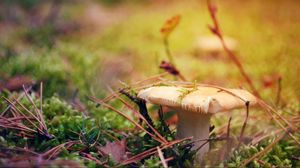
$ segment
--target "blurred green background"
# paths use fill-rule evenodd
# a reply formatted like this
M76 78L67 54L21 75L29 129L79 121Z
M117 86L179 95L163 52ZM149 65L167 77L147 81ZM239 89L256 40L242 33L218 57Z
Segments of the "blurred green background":
M17 90L24 83L28 83L44 81L46 97L56 93L68 99L75 95L83 98L88 95L94 95L102 97L107 93L107 86L115 88L120 87L119 81L123 81L129 84L156 74L162 72L158 67L161 60L167 60L161 35L159 31L165 20L174 15L180 14L182 19L179 25L170 37L170 47L179 70L190 81L196 80L200 83L207 83L230 87L248 87L236 67L226 55L216 58L198 52L197 39L203 36L212 35L207 26L212 23L207 10L206 1L197 1L123 0L90 0L86 1L56 0L50 1L28 0L2 0L0 4L0 89ZM264 1L256 0L247 1L229 0L227 1L215 1L219 9L217 14L224 35L234 38L237 42L236 53L265 100L274 103L278 86L277 77L282 76L282 101L299 101L300 97L300 61L299 57L300 49L300 1L268 0Z

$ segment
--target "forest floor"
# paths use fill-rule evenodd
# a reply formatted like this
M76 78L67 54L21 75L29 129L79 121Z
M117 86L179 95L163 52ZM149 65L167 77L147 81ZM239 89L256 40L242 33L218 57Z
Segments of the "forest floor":
M163 121L159 120L156 106L149 106L149 112L159 133L175 145L171 147L160 143L116 112L116 109L128 115L133 116L132 108L138 109L137 105L121 94L126 103L125 107L118 98L112 99L109 104L95 105L101 104L103 99L124 86L131 86L131 90L125 90L133 94L140 89L134 89L134 83L165 72L159 68L161 61L169 61L160 30L166 20L180 14L180 22L169 37L169 45L177 70L190 82L210 84L231 88L243 88L252 91L236 66L224 51L211 53L202 51L198 39L214 36L208 27L213 24L205 1L136 2L128 1L104 4L100 1L91 0L76 3L65 2L57 3L28 1L28 3L0 3L0 92L1 96L0 113L0 165L16 166L26 161L16 158L30 152L37 161L32 164L54 164L61 165L60 159L72 160L69 164L93 167L97 165L108 166L124 166L149 167L163 166L166 161L170 167L192 166L194 153L189 147L190 140L177 143L174 113L167 113ZM218 137L231 133L231 140L216 142L211 142L211 149L202 165L235 167L239 166L260 167L268 167L274 165L278 167L300 167L299 129L300 99L300 58L300 13L298 1L263 1L255 0L243 2L235 0L215 2L218 9L217 16L223 35L237 41L234 53L239 59L261 97L273 109L268 112L260 108L250 109L243 146L238 145L238 138L246 116L243 109L228 113L216 114L211 123L216 127L211 133L211 137ZM165 158L155 154L139 156L139 153L158 147L162 148ZM11 121L21 116L22 122L27 128L17 129L9 124L21 124L15 122L8 124L7 117ZM164 80L180 80L172 75L164 75ZM25 83L26 87L33 86L27 94L21 86ZM43 103L41 116L34 104L38 105ZM99 99L97 103L91 101L91 95ZM171 132L164 126L165 120L170 126ZM143 127L148 128L147 123L139 124ZM162 79L154 78L149 83ZM39 89L43 81L43 92ZM14 108L13 101L19 102ZM43 157L43 161L38 162L39 157ZM141 142L140 146L136 146L136 142ZM48 138L51 134L56 138ZM131 118L138 120L136 116Z

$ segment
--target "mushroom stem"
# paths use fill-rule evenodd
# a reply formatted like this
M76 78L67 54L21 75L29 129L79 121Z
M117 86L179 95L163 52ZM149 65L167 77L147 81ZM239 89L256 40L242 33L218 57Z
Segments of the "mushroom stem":
M179 111L178 114L179 121L177 127L177 137L180 138L193 137L192 141L193 140L195 140L194 146L193 149L197 149L201 147L197 153L197 161L201 161L204 155L209 149L209 143L206 141L209 137L209 131L211 114L202 114L185 111Z

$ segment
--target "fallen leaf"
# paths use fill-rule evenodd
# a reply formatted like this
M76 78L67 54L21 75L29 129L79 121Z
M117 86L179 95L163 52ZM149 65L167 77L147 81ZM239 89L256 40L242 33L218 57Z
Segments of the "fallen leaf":
M115 162L119 163L124 160L127 159L126 152L126 141L127 140L123 139L120 141L109 142L104 146L99 148L99 150L103 153L107 155L111 155Z
M161 31L162 35L165 37L166 37L176 28L180 21L181 17L180 15L176 15L170 18L171 19L166 20L160 31Z
M16 75L18 76L14 76L8 79L1 84L0 85L0 90L6 89L10 91L12 91L19 90L23 88L23 85L31 85L35 83L33 79L27 76L21 75Z

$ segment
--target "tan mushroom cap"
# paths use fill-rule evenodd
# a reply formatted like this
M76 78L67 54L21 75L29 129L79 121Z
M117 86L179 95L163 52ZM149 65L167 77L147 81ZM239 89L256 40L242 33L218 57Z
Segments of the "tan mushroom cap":
M222 89L211 87L205 87L189 88L170 86L155 86L157 87L152 87L142 90L138 93L138 97L145 100L150 103L157 104L170 107L176 109L180 109L185 111L189 111L199 113L215 113L219 112L232 110L232 109L244 107L246 102L249 101L251 105L255 105L257 101L256 97L247 91L240 89Z
M223 51L223 47L221 42L219 38L215 36L202 36L198 39L197 43L200 50L207 51ZM230 50L235 50L237 47L237 41L232 38L228 37L224 37L224 40L227 46Z

